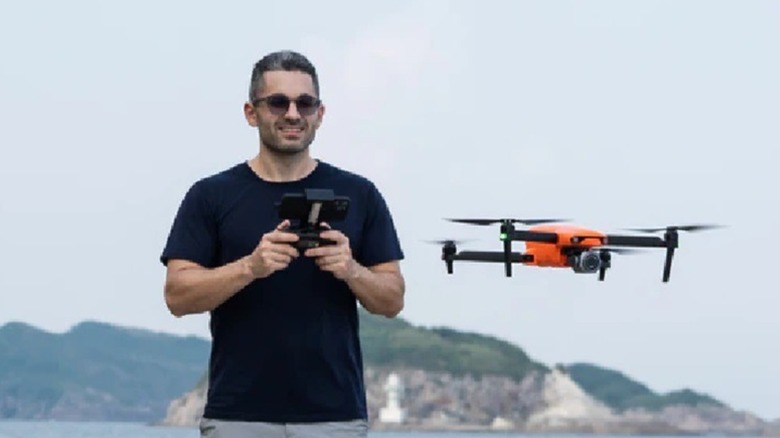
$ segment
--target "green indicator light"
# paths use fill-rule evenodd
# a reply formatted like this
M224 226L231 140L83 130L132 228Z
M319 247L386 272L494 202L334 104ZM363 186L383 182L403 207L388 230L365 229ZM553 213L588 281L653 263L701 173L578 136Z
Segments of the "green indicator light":
M500 240L506 240L508 236L507 233L501 233L500 236Z

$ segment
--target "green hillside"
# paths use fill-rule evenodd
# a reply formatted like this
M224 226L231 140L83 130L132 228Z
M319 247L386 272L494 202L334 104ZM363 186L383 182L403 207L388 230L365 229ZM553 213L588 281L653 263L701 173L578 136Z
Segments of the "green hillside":
M619 411L634 408L642 408L650 410L659 410L672 405L706 405L723 406L722 403L706 395L695 392L689 389L684 389L662 394L658 394L639 382L631 379L619 371L615 371L589 364L579 363L568 365L566 368L573 380L592 396Z
M465 375L480 376L486 374L505 375L519 380L532 370L547 371L547 367L530 359L523 350L507 342L492 337L471 333L467 333L445 328L423 328L414 326L401 319L389 319L364 312L361 315L361 340L366 364L379 367L403 367L446 372L456 375Z
M201 338L176 336L94 322L83 322L64 334L52 334L22 323L13 323L0 327L0 418L147 421L155 421L164 416L169 402L190 390L204 377L209 353L209 341ZM388 319L361 312L361 336L366 366L414 368L453 374L457 376L494 374L520 379L532 370L546 371L549 367L533 360L520 348L497 338L440 327L428 328L415 326L400 318ZM655 409L672 404L720 403L709 397L686 389L660 395L619 372L588 364L573 364L567 368L573 379L592 395L618 410L634 407Z
M0 329L0 418L34 418L136 420L144 421L156 418L166 409L169 401L191 388L193 383L203 374L209 351L209 342L195 337L181 337L93 322L83 322L64 334L52 334L22 323L10 323Z

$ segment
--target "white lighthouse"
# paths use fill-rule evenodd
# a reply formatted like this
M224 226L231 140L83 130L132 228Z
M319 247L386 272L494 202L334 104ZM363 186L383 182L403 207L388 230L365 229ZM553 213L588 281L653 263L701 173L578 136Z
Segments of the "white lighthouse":
M403 386L398 375L392 372L388 377L384 387L387 397L387 404L379 410L379 421L383 423L392 423L399 424L404 422L405 416L405 412L400 406L400 399L403 393Z

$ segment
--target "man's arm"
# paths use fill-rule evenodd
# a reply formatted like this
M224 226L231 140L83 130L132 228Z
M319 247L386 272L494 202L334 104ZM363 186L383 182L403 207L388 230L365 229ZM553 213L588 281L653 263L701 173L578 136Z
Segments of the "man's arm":
M213 310L255 279L251 269L245 258L214 269L205 268L193 262L182 260L172 260L168 262L164 294L167 307L174 316L181 317L188 314L196 314Z
M166 304L173 315L179 317L189 314L200 313L213 310L256 279L265 278L278 270L285 269L293 259L299 256L298 251L290 244L298 240L298 235L283 232L289 225L289 221L285 220L274 230L263 235L262 239L252 253L231 263L213 269L207 268L193 262L177 259L168 260L167 275L164 291Z
M405 281L400 269L400 264L396 261L385 263L370 267L363 266L354 261L353 274L347 276L345 280L363 307L370 312L392 318L398 315L404 307Z

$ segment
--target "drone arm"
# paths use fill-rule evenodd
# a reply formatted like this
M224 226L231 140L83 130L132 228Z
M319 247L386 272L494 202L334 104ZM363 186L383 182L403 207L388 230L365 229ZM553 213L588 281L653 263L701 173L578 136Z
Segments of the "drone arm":
M656 236L629 236L615 235L607 236L608 245L617 246L651 247L666 248L666 255L664 265L662 281L667 283L669 280L672 262L675 250L678 245L678 237L676 231L668 231L663 239Z
M479 262L499 262L503 263L505 260L505 255L503 251L462 251L452 256L452 260L470 261ZM532 261L533 257L532 255L515 252L509 252L509 259L511 263L520 263Z
M667 247L667 242L659 237L653 236L636 236L614 235L606 235L606 244L613 246L649 247L663 248Z

